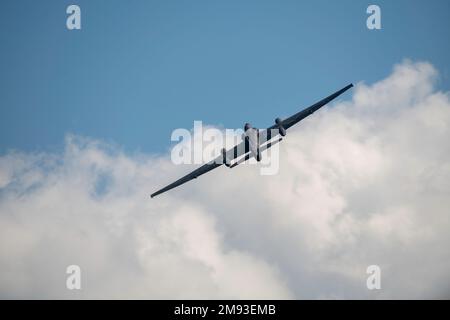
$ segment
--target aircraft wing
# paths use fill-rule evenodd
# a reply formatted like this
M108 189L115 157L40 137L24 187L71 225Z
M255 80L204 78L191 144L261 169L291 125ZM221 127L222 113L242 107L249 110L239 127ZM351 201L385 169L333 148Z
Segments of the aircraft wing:
M301 111L282 121L282 126L286 129L291 127L300 121L313 113L330 102L343 93L352 87L353 87L353 84L350 84L345 87L309 107ZM267 129L269 130L279 128L276 124Z
M204 174L220 166L225 163L222 154L206 164L203 165L195 170L172 183L161 189L152 194L151 193L151 198L183 184ZM229 161L233 160L249 152L248 143L244 140L232 148L226 151L226 160Z
M195 179L201 175L206 173L222 165L222 163L207 163L190 173L181 178L174 182L159 190L152 194L151 193L151 198L152 198L171 189L181 185L193 179Z

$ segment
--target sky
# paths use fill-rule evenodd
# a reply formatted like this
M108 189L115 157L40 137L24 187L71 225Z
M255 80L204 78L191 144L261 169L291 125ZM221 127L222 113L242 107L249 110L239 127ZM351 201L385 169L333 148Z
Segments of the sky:
M449 211L450 203L450 154L449 5L448 1L378 1L382 15L382 30L367 30L366 1L283 1L132 1L76 1L82 12L82 30L68 31L66 25L68 1L7 1L0 12L0 86L0 298L69 299L89 298L180 299L409 299L450 297ZM279 173L267 177L260 174L260 165L241 165L231 170L224 167L151 200L149 194L193 169L190 165L176 166L170 159L171 133L176 128L192 129L195 119L217 129L240 128L247 120L258 127L270 126L276 117L286 117L352 82L356 87L289 130L279 149ZM81 290L68 290L66 269L70 264L81 267ZM367 290L367 269L372 264L381 269L381 290Z
M366 25L368 1L358 1L264 1L133 1L132 6L126 1L75 1L81 8L82 30L69 31L66 27L66 7L74 1L20 1L4 1L0 15L0 38L3 48L0 54L0 113L0 154L15 149L31 151L42 150L61 150L64 146L64 134L71 133L102 139L116 143L131 152L139 151L165 153L170 145L170 133L177 128L192 128L194 120L228 128L242 128L246 121L257 127L268 127L276 117L285 117L309 105L349 83L372 83L388 75L393 65L406 58L429 61L440 71L439 88L450 87L448 58L450 54L448 38L450 4L446 1L378 1L382 15L382 30L368 30Z
M151 154L129 154L115 144L78 135L66 135L63 152L11 152L0 158L0 298L71 299L88 298L165 299L441 299L450 297L449 205L450 179L450 94L436 89L438 70L427 62L405 62L395 66L389 76L369 86L357 85L351 97L322 110L290 130L280 146L280 169L277 175L261 176L258 165L241 165L233 169L221 167L196 180L153 199L148 198L151 191L189 171L189 167L174 165L168 156ZM66 267L77 264L81 270L81 290L67 290ZM380 290L367 290L367 266L377 265L381 269Z

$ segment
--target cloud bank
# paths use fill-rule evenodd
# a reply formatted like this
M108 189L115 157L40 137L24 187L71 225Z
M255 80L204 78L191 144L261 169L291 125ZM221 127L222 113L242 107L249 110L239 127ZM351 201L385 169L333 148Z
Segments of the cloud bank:
M359 84L354 88L352 100L338 102L321 110L291 130L280 147L280 172L274 176L260 176L258 166L238 166L232 170L222 167L189 184L154 199L149 198L150 193L190 170L191 166L173 166L168 155L125 154L119 147L71 134L66 137L65 150L60 153L36 153L10 152L0 157L0 298L238 298L313 298L450 298L450 105L448 92L439 92L436 88L437 71L428 63L406 61L394 67L392 75L372 85ZM66 290L66 266L78 264L82 271L82 290ZM366 287L366 267L374 264L381 267L381 290L369 291Z

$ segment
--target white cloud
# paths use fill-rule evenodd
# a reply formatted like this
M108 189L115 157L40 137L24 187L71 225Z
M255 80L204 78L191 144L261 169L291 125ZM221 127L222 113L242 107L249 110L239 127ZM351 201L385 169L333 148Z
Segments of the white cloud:
M450 255L449 250L450 202L450 105L448 94L435 90L436 71L430 64L406 62L396 66L389 77L373 85L357 84L352 100L340 102L323 109L290 131L280 147L280 173L275 176L260 176L258 166L239 166L232 170L222 167L189 184L153 199L148 198L151 192L190 170L190 166L172 166L168 154L164 157L140 154L127 155L118 148L87 138L67 136L65 152L58 154L9 153L0 158L0 296L26 298L440 298L450 296ZM76 292L65 290L65 267L76 263L82 267L82 291ZM380 265L382 272L382 291L366 290L366 267L372 264Z

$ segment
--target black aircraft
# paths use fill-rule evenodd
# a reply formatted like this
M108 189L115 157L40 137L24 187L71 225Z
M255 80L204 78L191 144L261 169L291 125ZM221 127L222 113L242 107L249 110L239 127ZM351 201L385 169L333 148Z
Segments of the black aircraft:
M198 177L224 164L229 168L233 168L254 156L258 162L261 160L261 153L282 140L286 134L286 130L313 113L346 91L354 85L350 84L345 87L307 108L283 120L279 118L275 119L275 124L268 128L261 130L253 127L248 123L245 124L244 129L243 141L227 151L224 148L219 156L215 159L207 163L176 181L157 191L151 195L152 198L158 195ZM278 138L273 141L270 141L274 138Z

